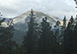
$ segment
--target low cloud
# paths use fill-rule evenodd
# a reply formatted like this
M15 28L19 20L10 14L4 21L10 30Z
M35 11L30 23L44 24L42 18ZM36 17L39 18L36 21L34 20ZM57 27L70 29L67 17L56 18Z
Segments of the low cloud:
M75 5L73 0L67 0L69 1L65 0L0 0L0 10L3 14L4 17L14 17L22 14L23 13L28 11L32 8L37 11L38 11L48 14L52 16L59 17L61 20L65 14L67 17L68 18L70 18L71 15L75 16L75 7L74 9Z

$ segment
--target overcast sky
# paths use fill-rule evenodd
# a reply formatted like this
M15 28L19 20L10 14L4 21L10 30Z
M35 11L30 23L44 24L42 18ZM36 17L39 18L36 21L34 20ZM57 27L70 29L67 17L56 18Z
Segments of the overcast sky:
M48 14L52 16L58 17L62 19L65 14L67 17L68 18L70 18L71 15L75 16L76 12L75 11L75 2L72 0L0 0L0 12L2 12L3 16L6 17L13 17L18 16L28 11L32 8L36 11L38 11L42 12L46 14Z

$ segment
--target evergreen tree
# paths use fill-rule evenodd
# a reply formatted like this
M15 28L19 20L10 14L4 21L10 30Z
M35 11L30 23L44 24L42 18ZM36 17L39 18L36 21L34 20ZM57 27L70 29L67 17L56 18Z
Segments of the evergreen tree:
M73 54L77 54L77 22L74 28L73 35L73 45L74 49L73 50Z
M73 31L73 38L72 42L73 46L73 54L77 54L77 21L76 18L73 24L73 28L74 26Z
M55 36L58 43L59 45L61 41L61 36L60 38L61 32L61 28L60 23L61 22L57 21L55 27L54 25L55 31Z
M71 18L65 31L64 36L64 47L65 49L64 50L65 54L73 54L73 33L74 29L73 31L74 27L74 24L73 26L74 20L72 15Z
M74 19L72 15L70 21L71 24L74 23Z
M63 26L65 29L66 25L66 16L64 16L63 22Z
M51 32L51 27L49 23L48 21L47 23L47 17L45 17L44 19L43 17L41 24L41 28L40 32L41 34L39 39L38 48L38 54L55 54L56 50L55 47L56 43L55 36L54 37L52 30Z
M63 23L61 30L62 42L63 44L63 40L64 36L63 37L64 33L64 32L66 28L66 16L64 16Z
M29 17L30 17L30 22L28 24L28 29L27 34L24 38L23 44L24 52L24 53L29 54L35 54L36 50L35 52L36 47L37 35L37 25L39 24L35 23L34 18L35 20L35 16L33 10L31 10L31 13Z
M55 27L54 25L55 32L54 32L56 39L57 45L56 50L57 48L57 52L55 53L59 54L63 54L63 34L62 27L59 20L58 22L57 20Z
M0 54L12 54L14 52L12 51L15 46L15 41L12 41L13 33L14 28L13 27L10 23L9 27L0 27ZM0 26L1 26L1 25L0 24Z

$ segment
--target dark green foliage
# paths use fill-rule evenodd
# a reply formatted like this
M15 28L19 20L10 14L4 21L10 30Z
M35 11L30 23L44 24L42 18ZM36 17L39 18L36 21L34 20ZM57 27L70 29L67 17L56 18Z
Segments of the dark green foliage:
M35 17L34 16L33 10L31 10L30 18L30 22L28 24L28 29L27 34L24 38L23 44L24 52L24 53L29 54L35 54L36 53L36 49L37 37L37 23L34 22Z
M74 50L73 51L74 53L72 54L77 54L77 27L77 23L75 23L76 25L74 26L73 37L73 46Z
M73 15L72 17L71 15L70 23L72 24L74 21Z
M54 25L55 32L54 32L56 39L57 44L56 42L57 45L56 46L56 54L63 54L63 30L61 29L62 27L59 20L58 22L57 20L55 27Z
M66 23L67 19L66 21L66 16L64 16L63 23L61 30L62 41L62 45L63 44L64 32L66 29Z
M63 20L63 24L62 28L59 21L57 21L55 26L53 27L56 29L55 32L53 32L51 27L47 19L47 17L43 18L41 23L39 27L35 20L35 16L33 10L31 10L31 14L29 15L30 21L28 23L28 30L25 36L24 37L23 43L22 46L21 46L17 44L16 43L16 42L12 40L14 32L13 21L9 21L7 25L10 25L7 27L3 27L1 26L3 21L6 19L4 17L4 19L0 21L0 54L77 54L77 22L75 21L74 20L72 15L70 19L70 20L67 26L66 25L66 17L65 15ZM18 37L20 35L19 33Z
M60 22L58 21L57 20L55 27L60 26Z
M51 27L49 23L48 21L47 23L47 17L46 17L42 19L41 25L41 29L40 33L41 33L39 40L38 47L38 54L55 54L56 52L56 48L55 50L56 44L55 35L54 37L52 30L51 32Z
M74 43L73 45L74 38L73 40L74 36L73 37L74 33L74 29L73 31L74 25L73 26L74 21L72 15L71 18L65 31L64 36L64 50L65 54L73 54L74 53L73 49L74 51L74 45L73 47Z
M65 29L66 25L66 16L64 16L63 22L63 26Z
M13 51L12 50L16 48L15 44L16 46L16 42L14 41L12 41L13 33L14 28L13 27L10 23L9 27L0 27L0 54L13 54ZM1 26L1 25L0 24L0 26Z
M61 41L61 33L60 35L61 31L61 28L60 23L61 22L57 21L55 26L53 27L56 29L54 33L56 38L56 42L58 42L58 45Z

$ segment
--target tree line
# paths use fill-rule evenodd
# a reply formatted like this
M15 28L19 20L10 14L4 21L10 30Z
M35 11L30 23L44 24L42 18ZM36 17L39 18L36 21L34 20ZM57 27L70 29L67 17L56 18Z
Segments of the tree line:
M77 42L76 44L77 40L77 21L75 20L74 19L72 15L67 25L66 15L65 17L64 15L63 24L64 25L59 25L61 24L60 21L57 21L54 27L54 30L51 25L50 27L50 21L49 23L47 17L44 17L42 20L41 24L39 25L35 20L36 18L34 13L32 9L31 12L29 16L30 20L28 23L28 31L27 31L25 36L22 38L24 38L21 46L20 46L16 43L17 42L12 40L14 34L14 30L15 30L13 26L13 22L9 22L8 27L2 27L1 24L5 19L1 20L0 23L0 54L77 54Z

